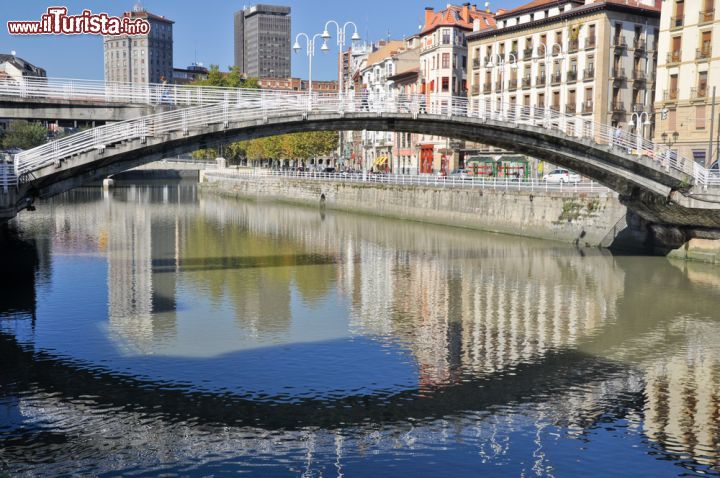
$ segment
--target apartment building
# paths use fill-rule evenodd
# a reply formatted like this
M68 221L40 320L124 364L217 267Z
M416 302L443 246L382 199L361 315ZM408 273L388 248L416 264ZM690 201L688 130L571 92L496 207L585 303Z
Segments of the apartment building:
M150 22L151 30L147 35L135 35L107 36L103 38L104 54L104 66L105 80L114 82L149 83L159 83L163 78L170 82L173 77L173 26L174 22L164 17L150 13L138 3L131 12L124 12L123 17L134 19L142 18Z
M656 101L656 111L662 112L656 120L655 141L667 145L684 157L691 158L702 165L709 166L719 159L718 147L719 143L715 132L720 128L720 106L716 106L714 122L711 118L713 107L720 99L720 14L717 7L720 3L718 0L667 0L662 3L662 11L659 36Z
M397 56L399 52L403 50L405 45L402 40L391 40L380 42L377 49L368 55L365 65L359 72L362 79L362 88L359 93L363 98L362 105L370 110L383 105L394 96L388 78L395 74L398 65ZM391 171L391 161L394 138L394 133L389 131L363 131L361 137L364 170Z
M425 11L425 20L419 36L420 53L419 78L421 92L427 96L427 107L432 111L442 112L447 110L453 97L467 97L468 35L475 30L480 31L495 29L495 16L489 12L478 10L475 6L468 3L461 6L449 5L443 10L437 12L428 6ZM447 174L463 164L462 150L468 145L462 142L431 135L421 135L419 139L420 159L420 173L436 173Z
M589 120L615 125L634 132L639 124L642 134L649 139L653 134L655 84L660 8L655 0L558 1L554 0L536 0L509 11L499 10L495 18L497 29L477 28L468 38L471 62L470 96L472 109L482 107L499 109L508 104L544 108L549 107L560 112L587 118L583 128L589 128Z

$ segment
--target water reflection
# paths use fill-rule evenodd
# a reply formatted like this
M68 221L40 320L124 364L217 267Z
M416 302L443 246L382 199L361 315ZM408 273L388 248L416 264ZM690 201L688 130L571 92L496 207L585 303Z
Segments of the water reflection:
M392 467L423 476L482 469L498 474L670 474L720 471L720 345L717 318L720 276L716 269L653 258L617 257L535 241L385 220L199 195L193 186L119 188L105 197L97 190L79 190L21 217L18 229L35 244L29 270L38 281L31 296L0 299L0 355L17 366L5 371L0 406L1 456L11 471L36 474L142 472L213 473L231 469L267 474L318 475L368 474ZM66 279L101 289L105 297L89 297L86 304L73 303ZM28 315L39 317L34 327L24 327Z

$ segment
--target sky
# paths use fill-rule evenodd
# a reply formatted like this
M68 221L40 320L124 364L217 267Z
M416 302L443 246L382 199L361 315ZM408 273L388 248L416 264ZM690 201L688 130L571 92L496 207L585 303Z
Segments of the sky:
M92 35L72 36L10 36L5 22L12 20L38 20L49 6L66 6L70 14L78 14L88 8L94 13L106 12L111 15L121 15L123 11L131 10L136 0L59 0L53 1L21 0L0 0L2 4L0 15L0 53L8 53L14 50L19 57L47 70L48 76L70 78L103 79L103 54L101 37ZM219 0L186 1L182 0L143 0L142 4L148 11L174 20L174 67L186 67L196 61L205 65L217 64L225 71L233 62L233 13L241 8L263 2ZM416 33L423 19L425 7L443 8L448 2L424 0L270 0L264 2L286 5L292 8L292 40L298 32L320 33L326 21L332 19L342 23L349 20L357 23L362 40L375 41L390 36L397 39ZM337 46L333 39L330 44L331 52L324 56L318 49L313 61L313 79L337 79ZM292 54L292 76L308 78L307 57L303 48L300 54ZM523 0L503 0L502 4L490 3L490 9L509 8L522 4ZM481 9L483 1L476 2Z

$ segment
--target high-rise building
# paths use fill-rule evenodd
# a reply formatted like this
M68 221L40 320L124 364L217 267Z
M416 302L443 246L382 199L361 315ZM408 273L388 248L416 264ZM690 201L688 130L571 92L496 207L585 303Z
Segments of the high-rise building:
M235 66L239 68L241 72L250 77L264 78L268 77L275 78L291 77L291 24L290 7L259 4L234 13L235 54Z
M662 114L656 118L655 141L666 145L684 157L693 159L702 165L709 166L719 158L718 145L713 146L720 123L719 111L720 93L720 18L716 0L667 0L662 3L657 70L656 111ZM715 103L715 119L710 117Z
M136 4L131 12L125 12L122 16L134 19L146 19L151 25L150 33L143 35L108 36L104 37L104 58L105 80L115 82L148 83L159 83L164 78L171 82L173 74L173 21L161 16L155 15L146 11L140 4Z

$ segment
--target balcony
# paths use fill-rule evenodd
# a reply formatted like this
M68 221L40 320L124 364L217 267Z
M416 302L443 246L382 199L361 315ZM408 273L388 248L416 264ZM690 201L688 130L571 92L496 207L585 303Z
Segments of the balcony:
M671 18L670 28L673 29L678 28L682 28L684 24L684 16L676 16Z
M595 76L595 73L594 68L587 68L583 70L583 80L585 81L589 81L594 80Z
M504 89L504 82L502 81L500 81L496 83L495 88L495 92L498 93L502 93Z
M576 70L569 70L567 73L567 78L566 82L568 83L572 83L576 82L578 74L578 71Z
M677 51L669 52L667 56L667 64L681 63L681 51L679 50Z
M711 52L712 48L710 44L696 50L696 60L701 61L707 61L711 56Z
M585 49L594 49L596 46L596 39L594 35L585 39Z
M551 84L554 85L559 85L562 81L562 73L559 71L552 73L551 80Z
M516 78L512 78L509 80L508 89L509 91L513 91L517 90L518 84L518 79Z
M589 114L593 112L593 101L591 100L587 100L582 103L582 114Z
M471 90L471 94L472 96L476 96L479 95L480 91L480 86L478 85L472 85Z
M533 48L531 47L527 48L526 47L523 51L523 58L524 60L528 60L532 59L533 55Z
M713 8L709 10L701 11L699 14L699 22L700 24L709 23L713 21L715 12Z
M635 113L643 113L645 109L645 107L643 104L639 103L633 103L632 110Z
M536 79L536 86L544 86L546 83L546 77L543 73L542 75L539 75Z
M617 36L612 39L612 45L616 50L616 54L620 54L620 50L627 48L627 44L625 38L622 36Z
M484 94L488 94L491 93L492 89L492 87L490 83L487 83L483 85L483 92Z
M611 74L611 78L617 81L622 81L626 79L627 78L626 76L625 69L620 67L614 67L612 70Z
M530 88L532 84L530 75L522 78L522 88L525 89Z
M574 101L572 101L571 104L567 104L565 110L566 114L576 114L577 112L577 106Z
M640 70L634 70L633 73L633 80L636 82L642 82L646 81L646 75L644 71Z
M511 50L508 55L507 57L507 61L511 61L511 55L513 59L514 58L515 61L518 61L519 59L517 50Z
M624 102L615 100L612 102L611 109L613 113L616 113L621 114L626 112Z
M707 96L707 85L702 85L694 89L693 87L691 90L691 99L694 100L701 100L706 98Z
M678 97L678 89L673 89L669 90L665 90L663 96L664 101L671 102L677 101Z
M473 68L476 69L482 68L481 67L482 65L479 57L477 57L473 59Z
M559 112L560 110L560 105L558 104L555 104L551 105L550 109L555 112Z
M570 53L574 53L578 51L579 49L579 40L575 39L576 40L570 40L568 44L568 52Z
M644 39L636 39L635 38L634 43L635 56L641 56L647 51L646 42Z

